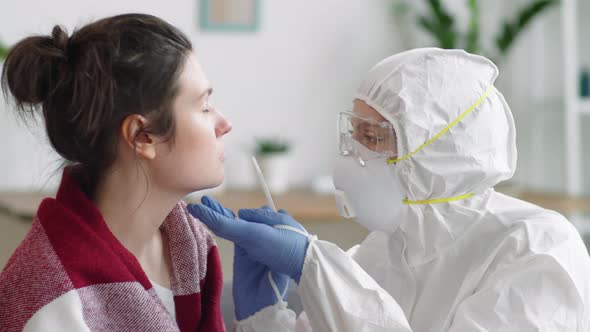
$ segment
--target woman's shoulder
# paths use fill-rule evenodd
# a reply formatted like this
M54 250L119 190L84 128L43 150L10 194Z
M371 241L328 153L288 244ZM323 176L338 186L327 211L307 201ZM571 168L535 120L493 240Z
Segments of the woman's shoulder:
M23 323L42 307L74 289L73 284L61 263L60 259L53 249L49 239L42 226L40 220L36 217L29 232L10 258L0 276L0 321L7 317L11 317L21 319ZM18 310L18 318L14 313Z
M0 277L0 288L5 284L1 282L11 278L19 278L24 277L27 279L38 277L42 278L52 274L59 273L59 269L61 265L60 259L53 249L52 243L41 222L39 217L35 217L30 229L24 239L19 245L8 261ZM41 275L35 272L43 272Z

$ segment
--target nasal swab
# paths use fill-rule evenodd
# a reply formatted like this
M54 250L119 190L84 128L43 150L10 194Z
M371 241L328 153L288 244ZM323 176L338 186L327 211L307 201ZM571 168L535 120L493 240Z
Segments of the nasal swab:
M270 193L270 191L262 173L262 172L256 159L253 155L251 159L257 173L259 181L263 190L264 194L265 194L268 205L276 212L277 211Z

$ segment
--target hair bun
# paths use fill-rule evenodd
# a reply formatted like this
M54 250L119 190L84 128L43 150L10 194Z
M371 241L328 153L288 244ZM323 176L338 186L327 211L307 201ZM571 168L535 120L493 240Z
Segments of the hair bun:
M52 33L52 37L54 46L59 49L62 50L64 57L68 58L67 57L68 51L69 37L67 33L61 26L57 25L53 27Z

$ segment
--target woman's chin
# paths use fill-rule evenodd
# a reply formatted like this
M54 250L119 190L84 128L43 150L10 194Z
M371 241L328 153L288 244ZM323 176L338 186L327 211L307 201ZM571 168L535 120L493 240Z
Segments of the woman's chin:
M211 179L208 183L195 186L193 186L191 192L201 191L206 190L211 190L219 187L223 184L224 180L224 178L223 174L217 179Z

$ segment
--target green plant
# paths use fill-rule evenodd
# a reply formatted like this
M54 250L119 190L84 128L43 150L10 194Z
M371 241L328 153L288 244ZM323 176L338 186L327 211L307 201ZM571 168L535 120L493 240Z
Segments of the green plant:
M1 43L0 44L0 59L5 59L8 53L9 49Z
M433 36L441 48L462 48L471 53L485 54L491 52L486 52L481 49L480 36L479 13L479 4L478 0L466 0L470 15L470 19L467 32L463 35L457 30L454 18L443 5L441 0L428 0L429 15L422 15L418 17L418 25ZM495 45L497 50L488 56L492 57L497 55L503 57L507 54L517 38L527 26L531 23L534 18L553 5L557 4L559 0L535 0L521 9L513 20L504 20L500 34L495 39Z
M269 138L262 139L257 139L256 146L256 155L265 155L281 153L285 153L289 151L290 147L289 143L285 141L277 139Z
M471 15L468 31L466 35L466 50L471 53L477 53L480 48L479 35L480 31L479 26L479 6L477 0L468 0L468 4Z
M428 32L431 33L438 42L441 48L453 48L457 45L458 34L454 26L455 22L454 18L451 15L442 5L441 0L428 0L428 4L432 15L431 17L423 16L419 16L418 21L419 25Z
M500 51L501 54L506 54L516 38L533 19L539 14L552 5L556 4L559 0L537 0L522 9L516 19L512 22L505 22L502 31L496 40L496 45Z

